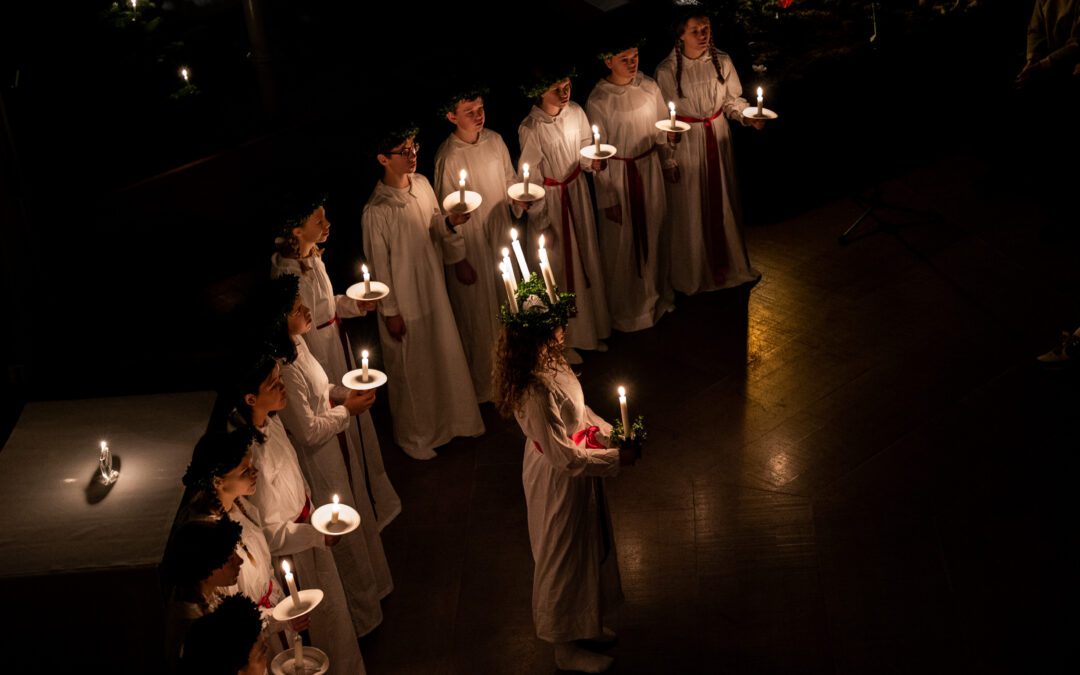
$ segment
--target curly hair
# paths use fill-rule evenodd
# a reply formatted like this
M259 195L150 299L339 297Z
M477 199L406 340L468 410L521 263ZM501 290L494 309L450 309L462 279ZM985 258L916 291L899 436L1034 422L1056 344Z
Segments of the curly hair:
M253 428L243 427L227 433L207 433L199 440L193 452L192 459L183 478L183 483L186 487L195 491L190 501L191 511L203 514L217 516L222 514L225 510L218 497L214 483L214 479L225 475L240 465L252 445L256 440Z
M542 372L553 372L566 363L555 328L546 333L517 329L503 325L496 348L493 376L494 402L499 413L505 418L509 418L519 411L528 390L537 383Z
M180 672L186 674L215 675L219 673L233 675L247 665L250 652L262 630L262 620L258 605L240 593L224 598L213 612L197 619L192 625L184 642L184 650L180 665Z

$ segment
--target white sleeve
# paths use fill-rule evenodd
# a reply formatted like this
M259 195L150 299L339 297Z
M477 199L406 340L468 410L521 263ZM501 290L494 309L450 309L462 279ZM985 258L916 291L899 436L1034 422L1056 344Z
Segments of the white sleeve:
M364 209L362 220L364 250L370 265L372 278L382 280L390 286L390 293L379 301L378 310L381 315L388 316L394 316L400 314L393 288L393 280L388 232L389 225L386 221L388 213L386 208L378 207L369 207Z
M349 424L349 412L342 406L330 408L325 415L320 416L315 413L315 402L309 399L309 389L306 381L297 367L291 365L282 369L281 378L286 387L287 405L279 414L288 431L304 445L313 448L321 447L339 433L345 431Z
M537 444L545 459L558 469L573 475L598 476L613 476L619 473L619 453L618 448L590 449L574 444L570 437L571 431L565 428L555 395L548 388L537 385L527 394L517 418L528 439ZM610 433L610 424L606 428Z

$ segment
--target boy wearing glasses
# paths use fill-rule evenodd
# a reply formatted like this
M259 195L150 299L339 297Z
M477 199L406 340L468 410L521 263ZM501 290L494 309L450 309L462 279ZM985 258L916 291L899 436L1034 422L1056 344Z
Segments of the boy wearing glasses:
M454 265L455 274L467 274L464 241L459 227L469 220L469 213L444 216L429 182L416 172L418 145L415 141L416 128L389 132L378 145L376 157L384 173L365 205L362 218L364 247L375 279L385 282L391 289L388 296L379 301L379 330L384 362L389 378L389 397L396 443L415 460L435 458L434 448L449 442L454 436L478 436L484 432L470 373L446 290L444 265Z
M510 245L511 207L520 216L520 203L512 207L506 189L517 181L506 145L499 134L485 128L484 93L476 88L453 93L444 107L445 118L456 127L439 148L435 155L436 189L440 202L458 190L460 171L467 171L467 189L479 193L484 201L471 215L469 221L458 228L464 239L467 263L461 268L447 269L447 288L479 403L491 400L492 355L500 330L498 317L500 298L504 297L496 262L501 259L500 248Z

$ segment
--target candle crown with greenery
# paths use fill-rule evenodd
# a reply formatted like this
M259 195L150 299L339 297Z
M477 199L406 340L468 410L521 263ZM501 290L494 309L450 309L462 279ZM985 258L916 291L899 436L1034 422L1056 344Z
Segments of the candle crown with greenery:
M515 295L519 310L515 313L504 303L500 310L499 317L503 324L514 330L538 333L551 333L558 327L565 327L575 310L574 300L576 294L556 291L557 302L552 303L548 296L545 283L537 273L533 272L528 279L521 282Z

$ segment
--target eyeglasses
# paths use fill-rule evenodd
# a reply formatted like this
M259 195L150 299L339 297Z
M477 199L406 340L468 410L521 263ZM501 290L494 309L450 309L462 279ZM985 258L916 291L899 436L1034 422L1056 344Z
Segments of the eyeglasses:
M388 155L400 155L404 157L415 157L418 153L421 147L419 143L413 145L405 148L400 151L392 151L385 153Z

